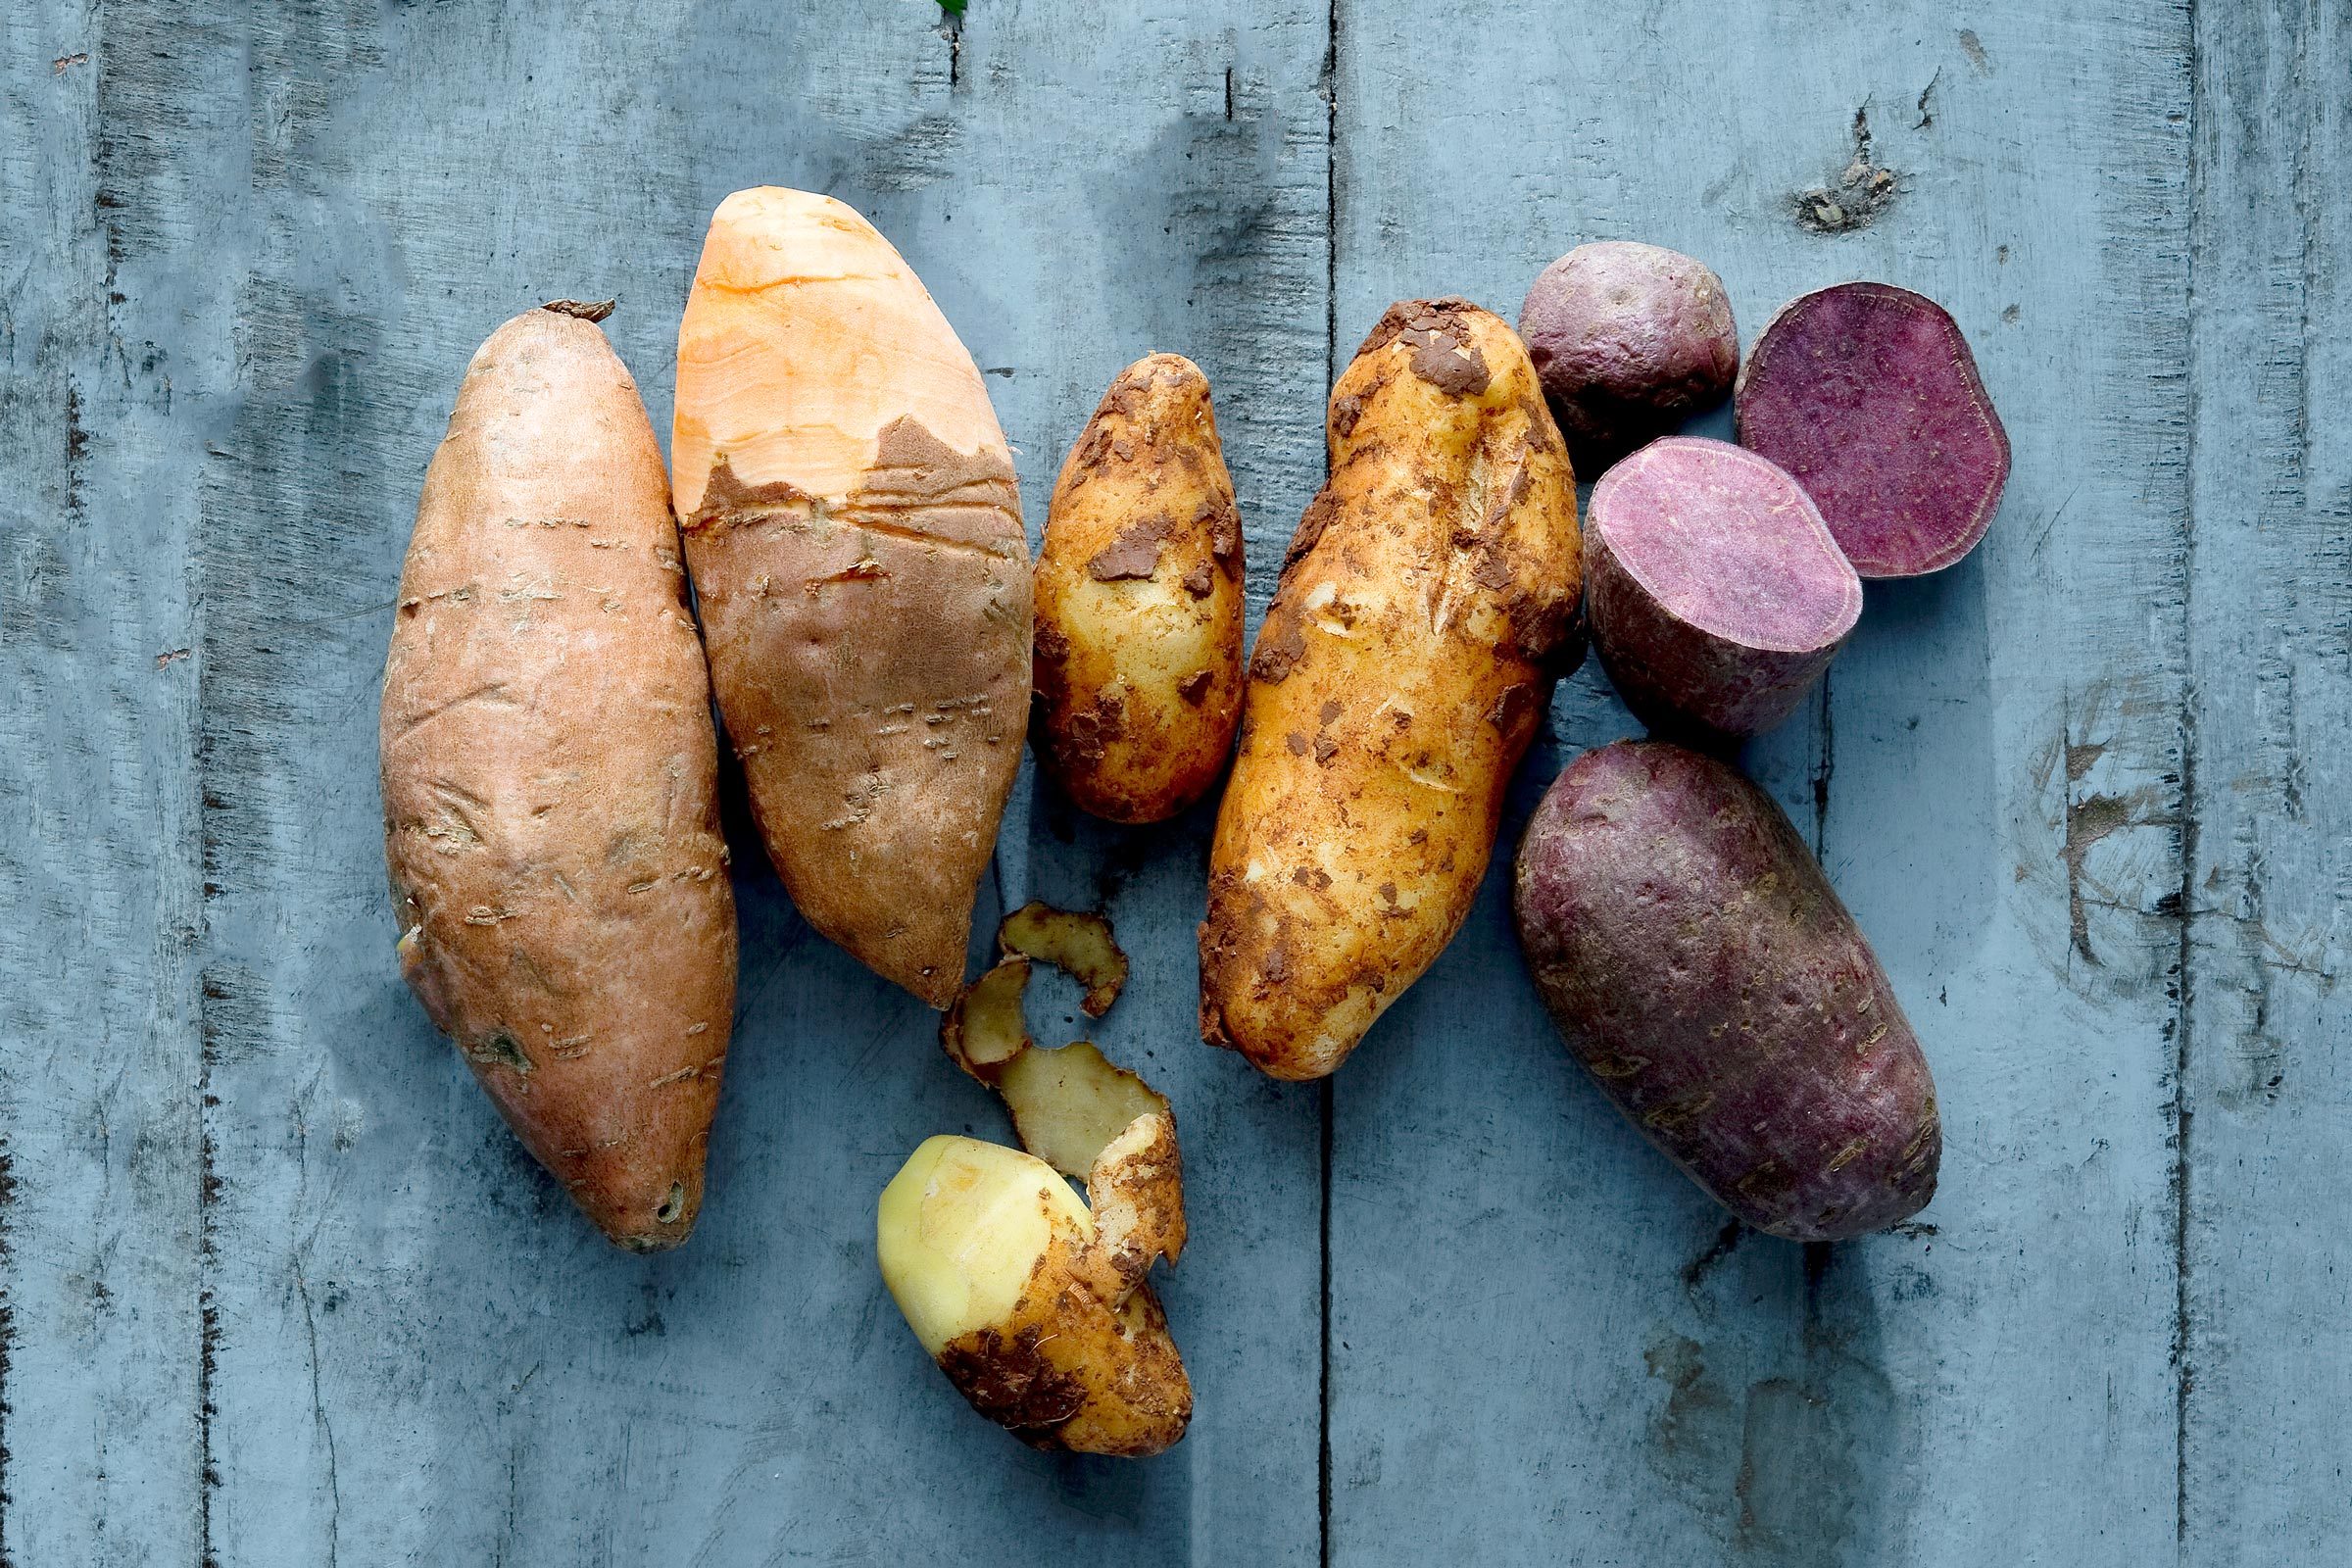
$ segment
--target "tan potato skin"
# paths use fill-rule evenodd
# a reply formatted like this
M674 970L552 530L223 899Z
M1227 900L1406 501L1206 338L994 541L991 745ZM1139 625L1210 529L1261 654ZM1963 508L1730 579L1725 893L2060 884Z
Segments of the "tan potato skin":
M1311 1079L1334 1071L1375 1020L1437 957L1466 915L1497 833L1505 788L1545 711L1553 682L1575 659L1581 554L1571 468L1524 345L1499 318L1456 298L1392 306L1333 389L1327 422L1330 473L1295 537L1251 660L1240 749L1221 807L1211 856L1208 916L1200 929L1202 1035L1282 1079Z
M1216 783L1231 754L1242 702L1244 573L1242 529L1203 373L1181 355L1153 354L1131 366L1113 382L1062 467L1053 496L1036 574L1036 734L1041 764L1082 809L1122 824L1165 820L1196 803Z
M764 187L732 195L715 213L679 331L672 490L706 630L712 685L769 855L796 905L816 930L936 1007L951 1004L962 979L972 905L1016 770L1030 695L1031 571L1009 453L973 362L904 259L854 210L828 197Z
M1139 1286L1116 1307L1105 1305L1072 1270L1073 1251L1057 1246L1042 1261L1014 1315L1004 1325L964 1335L942 1351L937 1362L976 1410L1035 1448L1140 1458L1162 1452L1182 1439L1192 1415L1191 1387L1160 1302L1151 1286Z
M427 475L400 590L382 695L380 746L388 863L405 977L524 1143L612 1242L639 1251L676 1246L692 1229L701 1203L706 1148L729 1038L737 960L736 926L715 800L716 756L702 651L690 616L660 450L631 377L592 321L547 309L510 320L474 356Z

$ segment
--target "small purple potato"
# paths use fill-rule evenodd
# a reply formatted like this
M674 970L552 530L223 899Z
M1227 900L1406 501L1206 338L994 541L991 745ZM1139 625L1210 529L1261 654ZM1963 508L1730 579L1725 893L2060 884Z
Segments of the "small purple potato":
M1568 1046L1618 1108L1707 1192L1751 1227L1795 1241L1834 1241L1891 1226L1924 1206L1935 1193L1941 1139L1934 1086L1922 1053L1876 957L1781 809L1728 764L1668 743L1618 743L1585 753L1554 782L1530 821L1517 863L1515 906L1521 941L1540 992Z
M1589 480L1640 445L1677 429L1687 416L1718 404L1731 390L1740 362L1738 333L1730 304L1718 274L1689 256L1648 244L1611 240L1579 246L1544 269L1527 295L1518 323L1567 443L1578 477Z
M1999 505L2011 463L2009 442L1958 326L1943 309L1919 294L1882 283L1853 282L1807 294L1786 305L1767 324L1739 378L1736 411L1739 443L1776 462L1804 485L1856 571L1864 578L1910 577L1939 570L1964 558L1983 537Z
M1862 586L1804 489L1771 462L1734 445L1705 438L1672 437L1647 445L1609 470L1592 493L1584 540L1588 619L1601 662L1630 708L1655 730L1741 738L1767 730L1787 718L1821 675L1856 622L1862 606Z

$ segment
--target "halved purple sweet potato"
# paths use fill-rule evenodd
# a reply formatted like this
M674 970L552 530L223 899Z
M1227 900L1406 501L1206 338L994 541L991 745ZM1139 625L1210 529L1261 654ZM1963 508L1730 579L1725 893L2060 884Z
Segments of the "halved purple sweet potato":
M1917 293L1886 284L1854 281L1801 296L1783 308L1766 326L1740 372L1735 398L1738 441L1786 468L1807 489L1856 571L1864 578L1903 577L1937 571L1961 560L1982 539L1998 508L2010 466L2010 444L1958 325L1942 308Z
M1750 1226L1793 1241L1831 1241L1892 1225L1923 1207L1935 1194L1942 1141L1935 1088L1923 1054L1880 963L1796 832L1773 801L1726 763L1676 745L1621 742L1584 753L1555 781L1531 818L1518 858L1514 904L1519 933L1535 982L1558 1030L1608 1099L1699 1185Z
M1827 667L1859 617L1862 584L1804 489L1788 474L1759 455L1715 439L1676 437L1651 443L1611 468L1593 490L1584 537L1587 613L1594 648L1628 706L1654 729L1742 738L1785 720Z

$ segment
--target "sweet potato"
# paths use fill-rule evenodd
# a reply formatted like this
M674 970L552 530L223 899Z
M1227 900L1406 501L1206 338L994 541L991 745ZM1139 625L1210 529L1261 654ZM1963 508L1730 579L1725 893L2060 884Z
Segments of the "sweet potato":
M1040 763L1081 808L1112 821L1135 823L1164 820L1199 801L1222 774L1232 750L1242 694L1243 547L1240 519L1214 423L1207 381L1192 361L1156 353L1129 367L1113 383L1063 465L1052 501L1035 577L1037 735Z
M1581 478L1592 480L1628 453L1648 441L1673 432L1688 416L1718 405L1730 391L1740 361L1737 325L1721 279L1701 263L1672 250L1636 242L1608 241L1580 245L1545 268L1527 294L1518 322Z
M738 940L715 798L716 747L702 651L688 610L661 454L633 381L593 321L602 310L564 305L510 320L474 356L427 475L399 594L382 696L380 745L387 854L404 975L517 1134L612 1241L638 1251L676 1246L692 1229L701 1205L706 1149L729 1040Z
M1752 736L1785 720L1827 667L1859 617L1862 586L1801 486L1766 459L1726 442L1673 436L1648 445L1609 470L1592 492L1585 526L1586 612L1594 649L1629 707L1655 729L1727 737Z
M1706 1191L1751 1227L1799 1241L1837 1240L1893 1224L1923 1207L1934 1195L1941 1142L1934 1086L1916 1039L1876 957L1781 809L1726 763L1668 743L1618 743L1584 754L1559 776L1532 817L1518 858L1514 904L1521 940L1540 992L1569 1047L1619 1109Z
M1804 295L1784 307L1768 323L1740 374L1735 403L1738 440L1789 471L1810 493L1843 552L1864 579L1910 576L1940 570L1964 558L1980 542L1998 509L2010 466L2010 444L1960 329L1943 308L1916 293L1885 284L1855 281Z
M1497 830L1506 785L1545 713L1554 679L1571 664L1581 574L1573 476L1524 346L1504 322L1463 300L1444 299L1392 306L1334 388L1328 409L1329 479L1302 517L1253 653L1240 748L1212 841L1208 915L1200 931L1202 1038L1241 1051L1272 1076L1304 1080L1332 1072L1376 1019L1436 958L1466 916Z
M731 195L715 213L680 328L673 452L675 503L707 632L712 684L771 859L808 923L889 979L943 1007L961 984L975 886L988 863L1015 770L1030 698L1031 579L1011 460L975 366L899 253L854 211L832 198L765 187Z

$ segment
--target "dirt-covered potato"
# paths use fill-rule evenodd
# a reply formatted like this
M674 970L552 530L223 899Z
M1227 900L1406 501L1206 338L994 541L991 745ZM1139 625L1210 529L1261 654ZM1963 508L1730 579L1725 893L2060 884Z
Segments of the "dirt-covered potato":
M1941 1146L1936 1094L1926 1061L1879 962L1782 810L1728 764L1673 744L1617 742L1583 755L1555 782L1532 817L1518 858L1515 903L1520 937L1540 992L1568 1045L1611 1101L1708 1193L1755 1229L1800 1241L1836 1240L1889 1226L1922 1208L1934 1195Z
M1586 609L1592 646L1630 708L1655 730L1711 739L1753 736L1786 719L1824 672L1855 624L1864 602L1861 583L1801 486L1766 459L1726 442L1671 436L1652 443L1612 467L1593 490L1585 522Z
M1617 240L1580 245L1544 270L1526 297L1518 323L1582 479L1595 480L1608 466L1649 440L1673 433L1687 416L1719 404L1731 391L1740 361L1738 329L1720 277L1695 259L1653 245Z
M1940 306L1919 294L1887 284L1854 281L1801 296L1777 313L1760 335L1739 378L1735 409L1739 441L1784 467L1808 490L1843 552L1864 579L1933 573L1960 561L1982 540L1998 509L2010 467L2010 444L1959 326Z
M679 331L673 450L675 506L707 633L712 684L767 851L795 904L812 926L887 978L944 1008L962 983L972 906L1015 774L1030 699L1031 572L1010 456L975 365L923 286L890 243L851 208L827 196L764 187L732 194L714 214Z
M880 1197L876 1251L885 1282L917 1339L975 1409L1035 1447L1137 1457L1161 1452L1183 1437L1193 1408L1190 1383L1147 1275L1155 1259L1175 1260L1185 1244L1180 1166L1172 1122L1162 1114L1135 1117L1093 1160L1083 1203L1053 1166L1032 1154L963 1137L935 1136L920 1146Z
M1200 931L1202 1035L1280 1078L1308 1079L1332 1072L1377 1018L1437 957L1466 915L1497 832L1506 784L1542 721L1555 678L1574 663L1581 569L1573 477L1525 348L1504 321L1463 300L1446 299L1392 306L1334 388L1328 409L1329 478L1301 520L1253 653L1240 748L1212 842L1208 913Z
M1130 365L1112 384L1062 467L1052 499L1035 579L1037 739L1041 764L1081 808L1115 822L1162 821L1191 806L1214 786L1230 756L1242 699L1244 538L1203 375L1190 360L1163 352Z
M716 746L702 650L689 612L661 453L632 378L594 323L607 308L561 303L509 320L475 354L427 474L399 593L382 693L380 747L387 858L404 976L518 1135L612 1242L638 1251L677 1246L693 1228L702 1201L706 1150L729 1040L737 957L735 918L716 808Z

